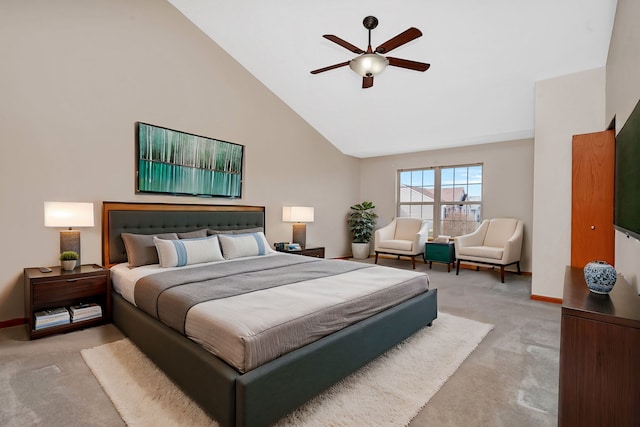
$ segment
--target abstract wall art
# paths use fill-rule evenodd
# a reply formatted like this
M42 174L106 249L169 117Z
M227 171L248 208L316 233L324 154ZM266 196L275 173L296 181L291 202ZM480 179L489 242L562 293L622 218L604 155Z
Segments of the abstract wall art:
M176 195L220 197L239 198L242 193L242 175L244 146L237 144L144 123L136 122L136 193L160 193Z

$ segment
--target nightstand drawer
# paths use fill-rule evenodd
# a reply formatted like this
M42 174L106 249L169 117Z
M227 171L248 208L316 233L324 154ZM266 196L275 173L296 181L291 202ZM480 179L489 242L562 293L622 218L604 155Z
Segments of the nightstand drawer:
M312 245L308 245L298 250L288 250L280 249L276 248L277 251L292 254L302 255L311 257L324 258L325 256L325 247Z
M42 304L50 306L60 303L64 303L73 300L103 294L107 291L107 279L105 275L97 275L93 276L87 276L65 279L37 282L33 284L33 305L37 307Z
M313 257L324 258L324 248L314 248L312 249L305 249L302 251L302 255Z

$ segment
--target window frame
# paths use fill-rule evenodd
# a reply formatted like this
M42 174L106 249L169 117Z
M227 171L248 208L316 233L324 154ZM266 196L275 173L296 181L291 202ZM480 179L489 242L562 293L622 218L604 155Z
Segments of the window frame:
M484 181L484 165L482 162L465 164L436 166L415 168L398 169L396 175L396 214L398 217L403 216L401 206L432 206L433 214L432 224L428 237L435 237L442 234L441 229L443 207L453 205L464 206L479 205L481 215L478 221L478 226L483 219ZM455 168L481 167L480 200L475 200L453 201L442 201L442 171L445 169L453 169L455 174ZM403 186L401 179L402 174L416 171L433 171L433 179L434 183L433 200L428 202L422 201L412 202L405 202L401 201L402 190Z

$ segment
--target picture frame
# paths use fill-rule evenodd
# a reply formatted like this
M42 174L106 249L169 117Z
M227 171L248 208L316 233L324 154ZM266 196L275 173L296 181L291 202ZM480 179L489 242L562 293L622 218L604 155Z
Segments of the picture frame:
M188 196L238 198L242 197L244 150L243 145L202 136L141 122L136 122L135 130L136 152L136 161L135 190L136 194L155 193Z

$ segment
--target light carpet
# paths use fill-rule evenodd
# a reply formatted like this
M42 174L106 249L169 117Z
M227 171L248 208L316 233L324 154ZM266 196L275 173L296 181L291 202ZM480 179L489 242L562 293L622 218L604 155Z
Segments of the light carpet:
M440 312L432 327L425 328L324 392L281 420L276 426L405 426L411 421L484 338L494 326ZM127 339L81 351L82 356L128 426L172 425L211 426L217 425Z

